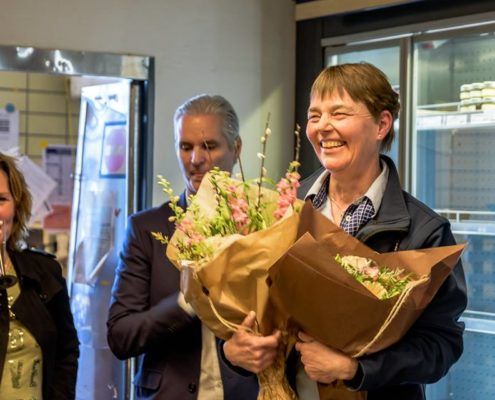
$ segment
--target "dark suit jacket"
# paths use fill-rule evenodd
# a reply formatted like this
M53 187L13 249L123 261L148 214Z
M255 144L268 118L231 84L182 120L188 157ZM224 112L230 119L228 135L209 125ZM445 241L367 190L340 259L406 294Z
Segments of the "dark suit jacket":
M117 268L108 320L108 342L114 354L120 359L140 356L139 369L135 382L138 399L191 400L196 398L199 384L201 357L201 324L198 318L189 316L177 303L180 285L180 273L165 256L166 247L151 236L151 232L161 232L170 238L176 226L167 219L173 214L167 202L164 205L134 214L128 220L126 237ZM225 399L245 400L256 399L258 390L256 377L239 375L220 362ZM186 204L184 193L179 203L184 209Z

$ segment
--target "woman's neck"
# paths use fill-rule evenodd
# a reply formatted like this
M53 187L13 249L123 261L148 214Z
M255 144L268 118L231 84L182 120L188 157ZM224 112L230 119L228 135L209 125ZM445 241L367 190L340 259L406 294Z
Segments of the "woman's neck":
M353 176L347 174L333 173L330 180L329 193L330 198L341 207L346 207L365 194L376 179L381 174L380 160L378 159L364 171L360 171L360 173Z

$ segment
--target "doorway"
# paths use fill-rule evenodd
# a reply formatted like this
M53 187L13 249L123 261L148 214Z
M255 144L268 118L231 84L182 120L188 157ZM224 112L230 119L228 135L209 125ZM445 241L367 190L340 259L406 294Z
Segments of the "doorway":
M83 400L131 399L131 362L119 362L111 353L106 343L106 312L117 258L127 215L151 204L151 159L152 140L153 112L153 57L10 46L0 46L0 149L22 159L33 181L29 186L36 200L30 227L29 245L55 254L63 269L71 296L71 305L81 346L76 399ZM87 207L87 196L94 196L93 207ZM90 175L90 166L96 163L96 176Z

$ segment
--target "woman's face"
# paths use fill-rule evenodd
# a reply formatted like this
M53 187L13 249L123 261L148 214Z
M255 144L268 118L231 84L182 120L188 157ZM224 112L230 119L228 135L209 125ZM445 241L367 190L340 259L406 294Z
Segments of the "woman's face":
M0 170L0 221L3 221L3 225L0 228L0 241L7 241L12 231L14 218L15 214L15 208L14 201L13 197L11 193L7 175L4 170Z
M370 113L364 103L354 101L344 89L342 97L336 90L322 99L319 94L312 96L308 111L307 136L313 147L316 154L324 168L330 171L332 175L352 177L358 176L378 160L380 144L390 129L392 122L392 117L389 111L383 111L377 121Z

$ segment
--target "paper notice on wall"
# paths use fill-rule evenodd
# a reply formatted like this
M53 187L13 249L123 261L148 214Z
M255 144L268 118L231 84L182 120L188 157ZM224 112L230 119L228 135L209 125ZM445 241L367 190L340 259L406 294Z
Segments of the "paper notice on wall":
M8 111L4 109L0 109L0 150L4 152L14 147L19 147L19 110L14 110Z
M56 182L39 166L26 156L23 156L18 159L18 166L23 174L33 199L32 216L30 223L41 221L44 217L52 211L50 206L47 201L51 193L56 188Z
M75 146L67 145L48 145L43 152L43 166L44 170L57 184L48 199L51 209L51 213L44 218L42 222L42 226L45 231L55 232L66 231L70 230L71 216L72 208L71 208L74 184L73 174L74 170L75 152Z
M56 188L51 194L49 200L52 205L56 204L61 205L71 205L72 201L74 182L73 178L75 151L75 147L67 145L49 145L44 149L43 156L43 167L45 171L57 184Z

